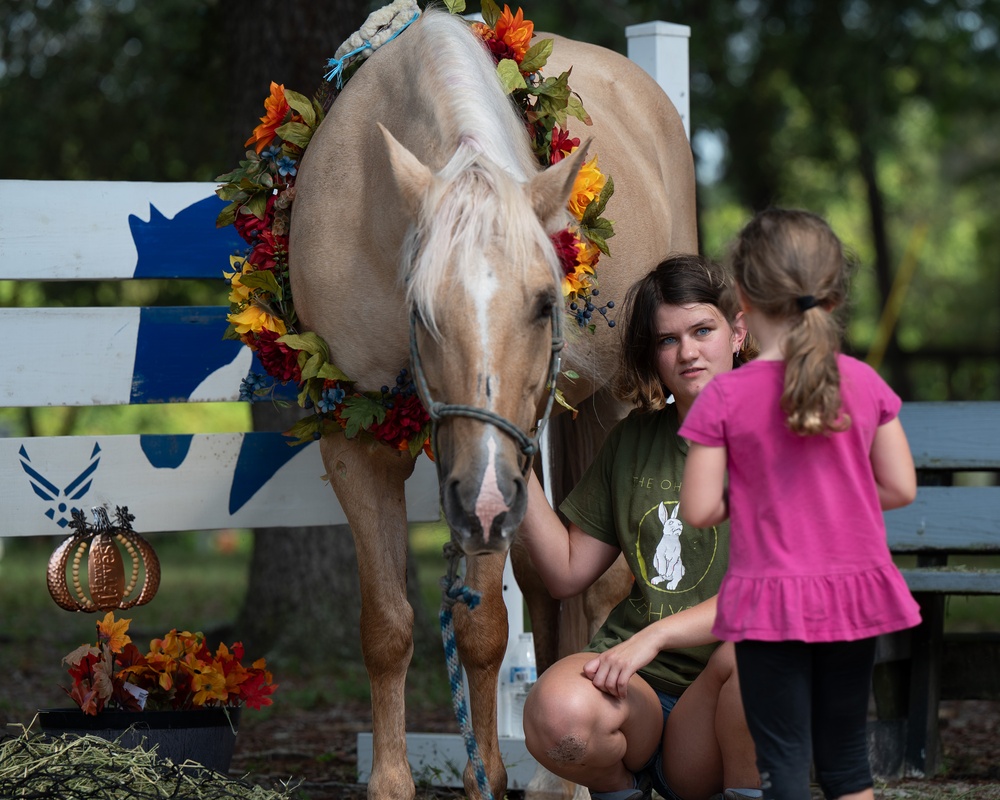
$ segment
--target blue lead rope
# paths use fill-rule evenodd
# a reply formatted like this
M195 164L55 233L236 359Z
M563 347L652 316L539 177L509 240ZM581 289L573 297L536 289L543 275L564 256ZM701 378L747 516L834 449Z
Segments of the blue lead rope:
M453 567L447 576L442 578L440 582L442 589L442 604L439 617L452 695L453 708L462 733L469 759L475 771L478 788L484 800L494 800L468 713L462 677L462 669L457 650L452 614L452 608L456 602L466 603L471 611L481 602L481 594L465 585L460 578L454 576Z
M366 50L373 49L372 43L366 39L360 46L352 50L339 58L332 58L328 59L327 66L330 68L324 77L327 82L332 81L335 77L337 81L336 85L338 90L343 88L343 73L348 61ZM395 38L419 17L419 11L413 15L411 19L389 37L384 44Z

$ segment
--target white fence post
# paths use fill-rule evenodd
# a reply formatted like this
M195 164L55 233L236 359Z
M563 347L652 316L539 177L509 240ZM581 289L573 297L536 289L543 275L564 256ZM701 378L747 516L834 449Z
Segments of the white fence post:
M627 47L627 57L647 71L657 82L670 98L681 117L688 137L690 140L689 53L690 26L660 21L653 21L626 27Z

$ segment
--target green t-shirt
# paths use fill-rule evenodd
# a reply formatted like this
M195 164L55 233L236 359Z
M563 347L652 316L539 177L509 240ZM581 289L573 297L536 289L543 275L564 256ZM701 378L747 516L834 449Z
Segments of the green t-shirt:
M728 523L704 529L684 525L678 499L688 445L677 434L679 426L674 404L654 414L633 411L611 431L597 457L559 509L582 530L601 541L620 547L636 579L628 596L611 613L586 650L602 653L653 621L689 608L717 594L728 563L729 537ZM700 674L717 644L664 652L638 672L657 690L678 695Z

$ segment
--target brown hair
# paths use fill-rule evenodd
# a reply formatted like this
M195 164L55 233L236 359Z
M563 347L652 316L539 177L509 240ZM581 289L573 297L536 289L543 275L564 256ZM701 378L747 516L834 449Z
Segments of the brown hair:
M775 208L758 213L740 232L732 252L732 269L736 282L751 306L770 318L793 321L783 344L785 371L781 407L786 414L788 427L797 434L810 435L847 429L851 419L841 411L840 377L836 357L840 348L841 324L832 312L845 301L852 260L846 256L841 242L823 218L806 211Z
M615 391L619 398L634 403L641 411L656 411L665 407L669 389L664 387L657 371L658 333L655 314L661 305L678 305L707 304L717 307L731 326L738 311L731 289L731 278L723 267L702 256L694 254L671 255L631 287L624 300L622 315L625 320L622 330L622 343L619 368L615 384ZM755 347L745 341L744 347L735 358L736 363L741 363L756 355Z

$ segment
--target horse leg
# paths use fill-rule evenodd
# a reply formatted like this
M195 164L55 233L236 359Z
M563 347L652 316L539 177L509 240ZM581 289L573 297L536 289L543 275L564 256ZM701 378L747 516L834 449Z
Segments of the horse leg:
M502 595L502 585L505 554L467 556L464 583L482 594L480 605L470 611L466 605L455 605L454 620L458 653L468 678L473 729L493 797L499 800L506 795L507 775L499 748L497 724L497 682L499 670L505 654L508 637L508 623L506 607ZM474 766L469 762L462 777L468 798L482 798Z
M367 796L373 800L413 800L415 788L407 757L405 722L405 679L413 648L413 611L407 600L406 581L408 529L403 485L413 470L413 459L384 447L370 447L367 443L338 436L321 439L321 451L328 476L350 525L357 553L361 598L360 632L363 656L371 686L373 746L373 763Z

